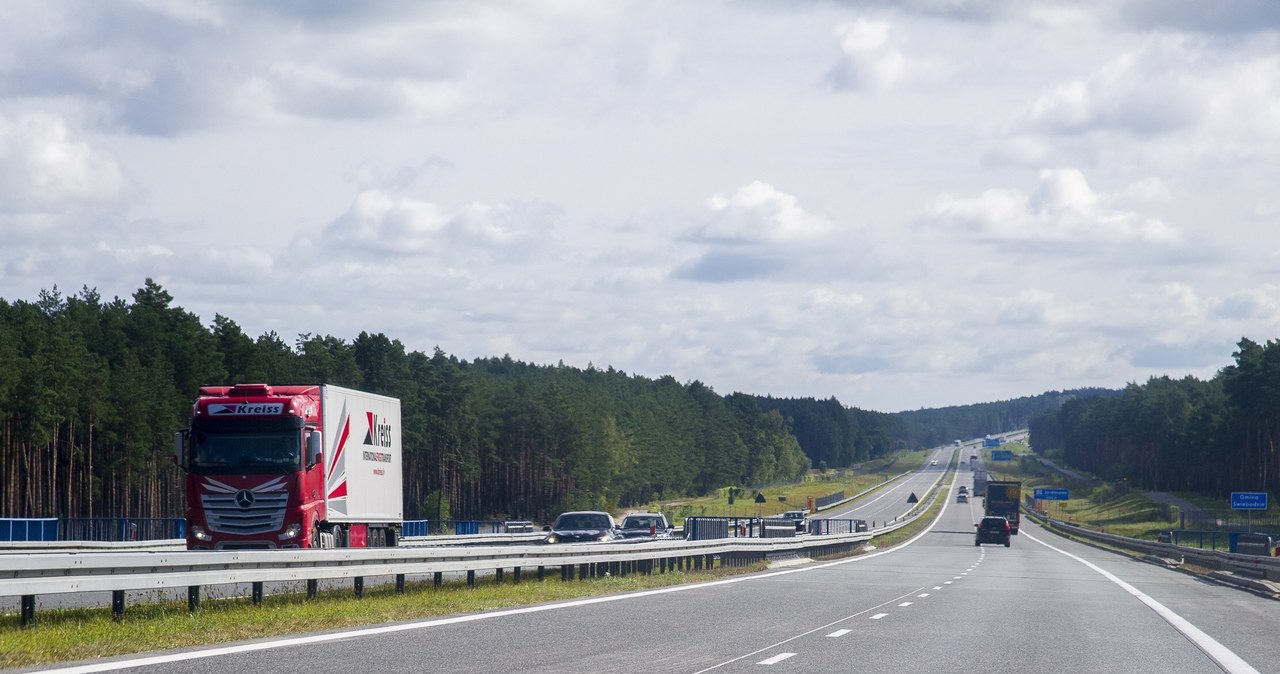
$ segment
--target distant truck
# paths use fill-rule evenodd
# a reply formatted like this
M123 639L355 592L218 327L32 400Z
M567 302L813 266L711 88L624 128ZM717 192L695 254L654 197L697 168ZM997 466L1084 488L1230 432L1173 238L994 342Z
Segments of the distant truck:
M988 479L988 473L984 470L978 469L973 472L973 488L972 495L976 497L985 497L987 491Z
M217 550L396 546L403 520L402 439L400 400L330 385L276 386L264 384L201 387L187 428L175 434L174 460L186 473L187 549Z
M1020 518L1019 510L1021 498L1021 483L1014 481L993 481L986 482L986 491L984 511L984 515L1005 517L1008 521L1013 535L1018 533Z

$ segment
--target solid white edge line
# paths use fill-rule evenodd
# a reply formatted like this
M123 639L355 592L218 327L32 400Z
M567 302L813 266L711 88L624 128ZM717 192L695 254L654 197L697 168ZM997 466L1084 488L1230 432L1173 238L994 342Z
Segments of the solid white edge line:
M1080 557L1023 532L1031 540L1083 564L1118 586L1150 608L1175 629L1181 633L1218 665L1231 674L1260 674L1257 670L1228 648L1198 628L1186 619L1115 575Z
M236 645L44 670L64 674L84 674L117 670L295 646L320 643L512 616L651 596L771 578L796 573L803 573L866 560L905 548L925 536L947 511L948 503L944 497L938 516L925 530L908 540L891 548L842 560L795 568L692 584L640 591L627 594L588 598L560 603L534 606L399 624ZM713 668L759 653L765 648L713 666ZM934 482L934 487L940 483L941 477Z

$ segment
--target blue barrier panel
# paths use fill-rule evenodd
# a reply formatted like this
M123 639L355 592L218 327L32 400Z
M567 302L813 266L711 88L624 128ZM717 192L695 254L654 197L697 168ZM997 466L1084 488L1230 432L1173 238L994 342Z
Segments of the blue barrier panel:
M54 518L0 518L0 541L9 542L52 541L58 541L58 520Z
M479 521L455 521L455 533L459 535L471 535L479 533Z
M407 520L402 523L401 537L420 536L425 536L429 534L430 528L430 520Z

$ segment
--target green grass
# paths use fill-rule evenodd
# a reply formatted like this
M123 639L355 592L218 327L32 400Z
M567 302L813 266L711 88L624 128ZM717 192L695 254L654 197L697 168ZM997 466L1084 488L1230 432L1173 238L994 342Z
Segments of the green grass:
M892 457L867 462L855 469L829 470L824 474L811 473L806 480L797 483L744 490L736 498L732 507L728 501L728 488L720 488L714 494L697 498L666 500L646 507L668 513L678 525L689 516L768 516L807 507L809 497L816 498L844 490L846 498L871 488L898 474L920 467L926 459L927 451L897 453ZM766 501L762 503L753 502L756 491L764 494Z

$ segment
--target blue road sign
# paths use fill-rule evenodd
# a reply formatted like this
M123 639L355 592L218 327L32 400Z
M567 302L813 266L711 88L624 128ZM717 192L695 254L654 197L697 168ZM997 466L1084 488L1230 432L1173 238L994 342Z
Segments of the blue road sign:
M1069 490L1065 488L1036 488L1034 491L1034 498L1038 500L1069 500Z
M991 452L993 461L1012 461L1013 455L1011 450L994 450Z
M1268 506L1268 494L1265 492L1232 492L1230 500L1232 510L1267 510Z

